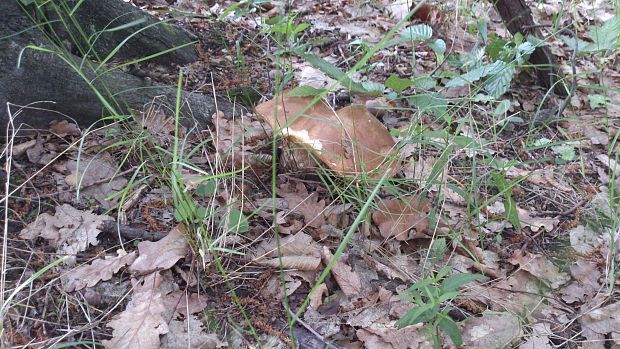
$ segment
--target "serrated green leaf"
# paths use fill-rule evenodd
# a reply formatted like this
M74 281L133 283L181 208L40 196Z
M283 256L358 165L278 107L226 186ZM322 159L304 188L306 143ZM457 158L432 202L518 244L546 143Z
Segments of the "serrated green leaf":
M380 83L372 81L365 81L361 84L366 92L375 95L382 94L385 89L384 85Z
M502 61L497 61L493 64L497 63L495 71L491 73L489 78L485 81L484 86L484 90L493 97L498 98L506 92L509 88L516 70L514 64L506 63Z
M291 97L313 97L318 95L328 90L324 89L321 89L317 88L307 85L300 85L302 86L298 86L293 89L289 91L287 95Z
M588 35L593 42L591 43L581 40L564 36L562 36L562 40L569 46L574 49L576 46L579 53L588 53L611 50L617 49L620 45L620 16L614 16L600 26L595 26L588 31Z
M432 89L436 86L437 82L435 79L429 76L420 76L413 79L414 86L421 89L426 90Z
M417 25L411 26L403 29L399 34L400 37L409 42L429 40L432 37L433 31L431 27L425 24L419 24Z
M485 280L486 278L485 276L478 274L462 273L458 273L460 274L455 274L445 278L441 284L441 289L445 292L456 291L460 287L468 283L478 280Z
M385 86L393 90L398 93L400 93L409 87L413 86L415 82L410 79L402 79L393 74L385 81Z
M432 112L436 116L442 118L446 121L450 121L450 116L447 110L447 100L441 94L437 93L426 93L413 96L408 99L409 104L414 105L422 111L428 112Z
M456 347L460 347L463 343L462 337L458 326L451 318L445 315L440 320L438 324L441 329L448 335L453 343Z

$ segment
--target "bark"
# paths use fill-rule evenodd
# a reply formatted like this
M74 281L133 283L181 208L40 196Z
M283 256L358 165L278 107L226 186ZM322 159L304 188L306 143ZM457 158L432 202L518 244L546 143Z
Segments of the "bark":
M7 102L20 105L43 101L47 102L34 104L35 108L24 109L14 123L16 127L23 122L34 128L46 128L50 120L63 118L60 112L73 119L82 127L87 127L106 116L116 113L127 113L129 108L140 110L155 98L161 96L173 107L176 97L176 88L153 84L133 75L119 72L111 72L103 74L96 72L86 63L81 70L82 77L64 60L55 54L26 49L23 53L18 67L20 52L29 44L51 48L49 41L39 28L32 28L32 22L24 13L17 0L0 0L0 8L3 18L0 22L0 79L0 135L4 136L8 120ZM195 120L200 127L205 127L216 110L214 97L183 92L184 108L181 110L185 126L193 126ZM229 115L232 111L232 106L224 100L218 100L217 104L220 110ZM82 58L72 55L63 57L79 66ZM96 89L110 104L106 107L95 91ZM18 108L11 107L13 117Z
M531 10L527 5L524 0L493 0L494 5L511 34L520 33L524 35L530 34L540 39L542 38L541 31L537 28L531 28L535 25L532 16ZM564 96L567 94L565 88L561 84L555 84L563 75L559 70L557 61L548 46L539 46L531 55L529 61L536 66L536 73L540 84L547 88L550 88L555 85L554 89L554 93Z
M161 56L156 57L152 60L166 65L172 62L179 64L185 64L198 60L198 55L192 43L198 40L194 35L174 26L168 22L161 21L149 15L145 12L121 0L86 0L82 2L78 0L57 0L57 6L48 5L46 13L49 19L59 19L59 13L54 8L65 8L60 13L64 21L53 26L56 33L60 33L61 39L70 40L70 31L73 38L77 38L75 53L81 56L92 47L96 58L103 59L120 46L118 52L114 53L114 57L127 60L153 55L171 48L184 45L188 45ZM77 10L72 12L74 21L66 14L73 10L78 4ZM87 44L84 38L90 38L91 45ZM79 28L74 24L79 22ZM110 32L105 29L115 29ZM64 24L69 24L68 29Z

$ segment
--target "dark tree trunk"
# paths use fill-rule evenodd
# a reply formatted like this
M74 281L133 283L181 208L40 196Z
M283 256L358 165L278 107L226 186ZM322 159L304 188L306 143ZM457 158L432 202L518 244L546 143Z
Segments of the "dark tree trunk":
M540 39L542 38L541 30L532 26L534 26L531 10L527 5L524 0L493 0L494 5L511 34L520 33L524 35L530 34ZM560 84L555 83L563 77L558 68L558 64L555 57L547 46L539 46L531 55L529 61L536 66L536 72L539 83L548 88L554 86L554 93L564 96L567 95L566 89Z
M32 28L33 24L19 4L19 0L0 0L0 12L4 18L0 22L0 54L0 131L3 138L8 121L7 102L19 105L24 105L39 102L22 111L14 122L16 127L23 123L35 128L46 128L50 120L63 118L61 113L77 121L80 126L86 127L115 112L120 114L127 113L128 108L142 110L144 106L160 96L173 107L176 96L176 88L153 84L133 75L119 72L110 72L103 74L94 71L91 64L84 64L80 75L62 58L52 53L42 52L31 49L24 50L18 67L19 54L28 44L51 48L49 41L39 28ZM192 125L192 119L204 128L216 110L214 97L183 92L184 107L182 111L186 125ZM229 102L222 100L217 100L218 107L227 115L233 111ZM79 65L81 58L72 54L63 57ZM98 96L95 90L110 104L106 106ZM98 0L87 0L82 4L99 3ZM139 40L132 45L139 51ZM11 107L12 116L19 108ZM107 7L102 6L98 11L105 12Z
M61 39L70 40L69 31L73 33L73 37L77 39L76 51L83 53L88 51L91 46L95 50L97 60L102 60L120 46L114 57L126 60L144 57L156 54L175 47L184 46L168 53L154 58L155 62L166 64L173 62L177 64L186 64L199 59L192 43L197 41L196 37L188 32L148 15L143 11L121 0L88 0L81 2L77 0L56 0L57 6L48 5L46 11L48 19L58 19L61 15L64 22L53 25L55 33L61 33ZM73 11L76 5L80 5L73 13L73 20L66 14ZM61 8L65 11L56 12L54 8ZM85 38L90 38L90 45L86 43ZM74 24L79 22L79 29ZM68 29L64 24L70 24ZM105 29L115 29L110 32ZM82 37L80 30L85 34Z

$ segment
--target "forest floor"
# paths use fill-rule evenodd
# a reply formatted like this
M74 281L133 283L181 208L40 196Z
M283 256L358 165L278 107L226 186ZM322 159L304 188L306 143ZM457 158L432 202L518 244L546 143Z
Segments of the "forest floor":
M224 96L241 105L234 119L215 115L210 130L176 129L173 111L156 101L133 123L115 123L96 130L82 130L67 122L56 123L31 138L15 140L8 172L8 195L1 200L9 218L4 235L2 342L13 348L257 348L457 348L620 348L619 262L620 258L620 144L620 19L609 1L527 1L551 51L558 57L569 93L576 70L574 94L567 99L539 86L525 58L536 43L527 37L512 37L489 2L444 2L423 7L424 13L402 21L410 7L397 1L307 1L265 2L132 0L134 4L158 17L180 16L177 23L198 36L201 60L181 68L142 62L131 69L154 81L176 85L181 71L184 90ZM324 119L374 117L381 123L354 126L356 135L331 134L322 141L336 143L345 155L362 151L354 142L367 144L386 136L388 147L376 173L348 159L344 168L329 166L307 134L272 137L273 110L264 106L283 87L298 94L281 103L317 102L307 113L327 111ZM574 38L558 28L570 28L579 38L576 54ZM350 113L342 110L353 103L367 107ZM332 127L313 124L319 135Z

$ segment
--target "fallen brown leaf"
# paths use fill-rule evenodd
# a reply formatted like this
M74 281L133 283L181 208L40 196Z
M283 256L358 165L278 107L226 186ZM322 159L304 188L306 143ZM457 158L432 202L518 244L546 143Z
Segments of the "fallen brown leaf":
M462 330L463 341L465 346L475 348L502 348L509 347L511 343L519 338L522 333L519 318L511 313L487 313L480 317L475 317L465 320Z
M130 264L136 259L137 255L135 251L128 254L123 250L119 249L116 256L105 256L104 259L95 259L92 263L78 267L67 272L61 278L64 290L68 292L79 290L86 287L92 287L100 281L107 281L124 266Z
M184 226L179 224L169 232L167 236L157 242L143 241L138 244L139 255L135 261L131 265L129 269L132 273L143 274L147 274L159 270L163 270L171 268L178 260L186 256L189 251L189 246L185 238L186 230Z
M570 280L570 278L567 274L560 271L553 263L543 256L525 252L521 254L518 253L508 260L512 265L519 265L521 269L526 271L536 277L552 289L556 289Z
M38 237L44 238L57 247L57 253L71 256L64 262L68 265L75 265L75 255L79 252L84 251L90 245L96 246L99 242L96 236L102 231L97 228L104 220L112 220L112 217L94 214L89 211L80 211L67 204L56 207L56 212L53 216L47 213L41 214L36 220L21 231L19 236L23 239L34 239Z
M342 291L349 297L360 295L362 288L360 277L357 273L353 272L352 268L343 262L342 257L335 262L331 272ZM333 255L327 246L323 246L322 256L324 264L327 266L333 259Z
M160 335L168 333L169 329L167 322L162 315L166 309L163 302L162 293L158 289L161 283L161 277L158 271L146 276L142 281L132 280L134 287L134 292L131 300L124 311L117 315L109 322L107 326L113 329L112 339L101 341L107 347L118 349L160 349Z
M378 208L372 215L373 222L378 226L381 236L385 239L394 238L400 241L404 241L416 238L425 238L428 231L428 216L430 209L425 200L418 197L409 197L402 199L397 198L380 200L377 204Z

